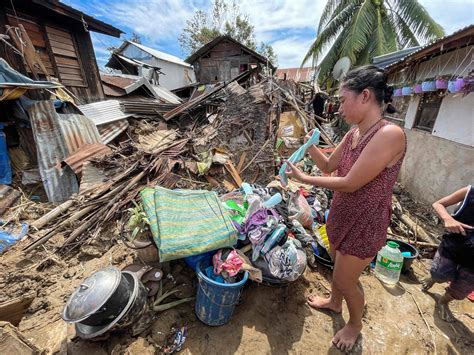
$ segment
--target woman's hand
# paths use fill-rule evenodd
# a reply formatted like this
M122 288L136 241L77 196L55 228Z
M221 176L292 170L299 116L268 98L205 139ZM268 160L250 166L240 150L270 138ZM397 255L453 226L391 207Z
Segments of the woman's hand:
M309 131L305 136L304 139L304 143L308 143L307 142L311 137L313 134L314 130Z
M444 220L444 226L446 230L452 233L459 233L465 236L466 234L465 228L466 229L474 229L474 227L464 224L456 220L450 216Z
M306 175L297 168L294 164L289 161L287 161L287 166L285 172L285 173L288 178L291 178L299 181L303 181L303 180Z

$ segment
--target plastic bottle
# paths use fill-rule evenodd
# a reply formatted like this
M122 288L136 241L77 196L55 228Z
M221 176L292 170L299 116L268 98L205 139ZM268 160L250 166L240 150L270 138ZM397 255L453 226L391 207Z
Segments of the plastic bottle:
M386 284L393 285L397 283L399 279L404 258L399 249L399 245L393 241L389 241L386 246L381 249L377 255L376 263L375 268L375 274L377 278Z
M7 148L6 139L6 135L2 130L4 126L1 122L0 125L0 184L4 184L7 185L11 184L12 180L12 172Z

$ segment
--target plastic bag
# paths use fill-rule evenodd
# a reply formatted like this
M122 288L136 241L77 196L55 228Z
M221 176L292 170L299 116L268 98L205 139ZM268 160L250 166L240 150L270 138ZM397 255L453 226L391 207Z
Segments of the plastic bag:
M313 219L310 206L309 205L305 198L301 195L300 190L290 197L288 204L288 219L291 221L296 220L304 227L309 229L312 227Z
M304 271L307 264L306 253L299 241L289 237L283 246L276 246L271 251L266 254L266 258L271 274L276 278L287 281L295 281Z

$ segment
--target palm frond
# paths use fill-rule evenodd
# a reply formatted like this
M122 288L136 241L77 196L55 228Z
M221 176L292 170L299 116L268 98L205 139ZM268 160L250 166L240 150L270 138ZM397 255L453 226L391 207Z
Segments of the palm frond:
M391 14L385 8L385 12L382 13L382 17L383 29L385 37L386 45L386 53L390 53L403 48L403 46L400 46L398 40L397 27L393 19Z
M427 11L418 1L412 0L391 0L396 10L394 10L404 21L407 25L418 38L425 41L433 40L441 37L445 35L443 28L431 17Z
M395 25L398 30L398 41L400 48L404 48L407 46L412 47L421 45L420 44L416 36L408 25L405 21L397 12L392 12L392 18Z
M356 54L366 47L368 39L371 35L374 29L374 25L377 21L376 16L376 9L372 1L373 0L364 0L360 7L359 6L355 13L353 19L349 25L350 30L348 35L345 39L342 52L350 58L353 63L357 62Z
M324 27L335 10L340 4L343 0L328 0L324 8L319 21L317 32L318 36L323 27Z
M326 46L339 34L341 30L351 19L352 14L356 7L356 4L351 4L347 7L336 16L334 18L318 35L308 51L306 55L303 60L303 64L307 62L311 57L316 59Z
M328 24L338 16L340 12L345 11L343 10L349 6L356 6L360 5L363 0L341 0L337 6L336 6L332 12L332 15L325 21L326 25Z
M377 19L377 23L374 29L373 35L374 39L374 44L373 49L370 53L370 58L387 53L386 48L386 42L382 19L381 8L377 7L376 11Z
M333 45L325 56L322 60L319 66L320 67L319 80L321 82L325 80L329 75L338 59L342 58L342 45L349 32L349 27L345 27L341 32L336 39Z

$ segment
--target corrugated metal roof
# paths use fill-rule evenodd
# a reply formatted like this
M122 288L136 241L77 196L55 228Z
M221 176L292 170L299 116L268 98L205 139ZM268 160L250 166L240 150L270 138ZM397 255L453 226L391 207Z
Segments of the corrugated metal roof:
M108 84L103 82L102 81L102 85L104 92L105 96L121 97L125 95L127 95L126 94L125 90L122 89Z
M192 66L181 59L177 57L157 50L143 45L141 44L129 41L125 41L124 43L135 46L140 49L150 54L156 58L176 64L190 68L192 68ZM120 48L119 50L116 52L120 52Z
M103 84L104 88L104 93L110 92L114 96L125 96L131 94L140 89L145 91L141 93L153 98L159 98L155 92L151 85L146 78L138 76L130 76L116 75L101 73L101 80Z
M296 82L308 82L312 81L315 71L312 67L306 67L302 68L285 68L277 69L275 74L279 79L283 79L292 80ZM286 73L286 78L284 77Z
M416 46L418 47L413 47L404 49L386 54L379 56L373 58L372 61L373 64L381 68L384 68L392 64L397 62L401 59L414 52L421 48L420 46Z
M98 126L98 130L102 140L104 144L106 144L110 142L123 132L129 127L129 123L126 119L122 119L124 120L121 120L105 124Z
M182 102L181 98L180 98L169 90L161 86L156 85L152 85L153 88L156 93L159 97L167 102L177 104L183 103Z
M453 39L453 37L457 37L464 34L472 36L472 32L474 29L474 25L469 25L451 34L441 38L433 41L425 45L420 47L415 51L408 54L401 58L397 61L389 65L384 69L389 69L407 60L414 58L421 52L427 49L436 49L437 47L441 47Z
M76 177L73 171L69 169L64 169L58 170L55 166L69 155L61 129L57 115L52 101L40 101L31 105L29 109L29 114L37 148L38 156L38 163L43 183L44 188L50 202L61 202L67 199L74 193L78 193L78 185Z
M121 120L132 116L131 114L124 114L120 108L120 102L117 100L106 100L84 105L77 106L83 114L89 118L94 122L96 126L112 122Z
M101 73L101 78L102 82L109 85L104 85L104 89L111 88L111 96L123 96L131 93L142 86L145 86L155 98L163 100L170 103L176 103L178 104L182 102L180 98L167 89L159 85L150 84L148 80L144 77L140 76L121 74L109 74ZM117 90L112 90L115 88L120 88Z
M101 80L104 82L120 88L124 89L130 86L136 82L139 78L137 76L136 80L126 77L116 75L112 75L103 73L100 73Z
M82 146L74 153L62 161L60 165L62 168L65 165L67 165L73 170L75 174L80 174L84 163L85 162L95 157L100 157L109 154L111 151L111 149L105 145L101 143L95 143L93 144L86 144Z
M90 119L83 115L77 114L57 114L56 112L58 122L60 126L64 141L67 149L68 155L72 154L84 145L86 144L101 143L102 141L96 126Z

